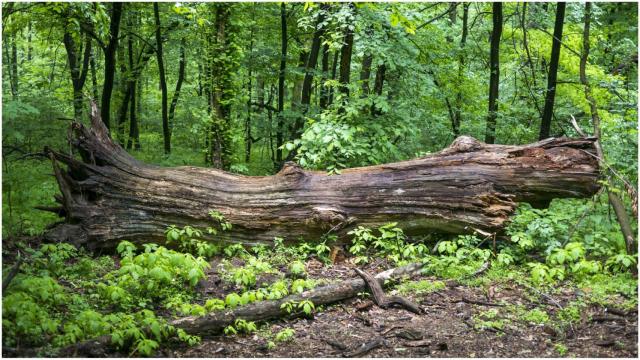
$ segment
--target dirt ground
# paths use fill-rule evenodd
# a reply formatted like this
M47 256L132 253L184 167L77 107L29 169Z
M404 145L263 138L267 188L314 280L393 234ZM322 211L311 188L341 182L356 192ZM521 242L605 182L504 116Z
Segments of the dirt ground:
M253 335L217 336L203 337L201 344L190 348L181 346L162 350L159 356L180 357L561 357L638 357L637 311L629 313L592 306L584 308L579 320L563 329L553 325L534 324L509 316L509 305L521 306L528 310L541 306L550 316L579 297L581 293L570 289L564 289L547 298L514 283L502 282L485 288L465 286L450 280L444 289L427 294L407 296L422 307L425 313L417 315L400 308L382 309L376 306L365 296L330 306L316 313L313 319L295 319L281 320L263 325L263 330ZM309 276L331 277L336 280L355 276L349 264L312 269ZM265 328L274 334L286 327L295 329L295 337L289 342L277 343L276 347L269 349L264 334ZM501 329L477 326L483 312L492 309L498 310L496 318L508 318ZM372 273L378 270L367 267ZM369 346L372 350L364 351Z

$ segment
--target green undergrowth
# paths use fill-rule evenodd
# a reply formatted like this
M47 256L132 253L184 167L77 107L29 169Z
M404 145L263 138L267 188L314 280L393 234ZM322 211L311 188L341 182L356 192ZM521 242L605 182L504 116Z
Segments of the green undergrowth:
M338 238L328 235L314 242L301 241L288 246L282 238L275 238L272 246L261 245L250 247L229 243L213 243L204 239L205 235L215 236L234 227L219 212L210 211L211 226L205 229L169 226L166 232L168 248L157 244L136 244L122 240L114 256L96 256L67 244L44 244L35 248L16 243L25 260L19 272L3 295L3 345L8 348L36 348L39 355L55 355L59 349L77 342L105 335L111 336L112 347L130 355L143 356L153 355L158 348L178 342L195 345L200 338L168 325L172 318L184 316L203 316L211 312L228 310L259 301L281 299L292 294L299 294L334 280L310 275L309 261L313 259L331 267L330 248ZM520 288L527 300L540 306L507 306L475 314L472 320L475 330L503 333L511 326L549 326L562 330L578 322L585 307L590 305L609 306L629 310L637 308L637 279L630 270L637 265L637 257L623 254L617 236L611 235L611 228L601 226L588 231L571 229L578 212L566 215L575 202L570 200L541 211L522 205L506 231L507 238L498 240L494 251L491 239L470 235L443 237L436 243L418 242L406 236L395 222L372 229L358 226L349 232L350 242L345 248L351 263L364 268L374 259L384 260L390 268L416 262L424 264L421 278L394 280L395 291L406 296L421 296L446 289L445 280L454 280L463 285L487 289L491 286L514 286ZM263 324L238 319L223 331L228 336L255 333L264 338L269 349L295 338L295 332L289 328L272 335ZM304 299L282 303L282 312L310 317L323 307ZM561 309L543 305L542 295L559 296L564 289L571 289L576 295ZM214 296L204 296L209 274L213 272L221 279ZM609 237L611 241L593 242L589 239ZM568 236L567 231L580 232L582 237Z

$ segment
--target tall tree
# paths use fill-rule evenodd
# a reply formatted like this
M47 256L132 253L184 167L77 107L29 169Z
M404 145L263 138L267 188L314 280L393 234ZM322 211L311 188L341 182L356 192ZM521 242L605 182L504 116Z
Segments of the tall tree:
M176 84L175 90L173 94L168 114L168 122L171 134L173 132L174 124L175 113L181 90L184 81L186 70L186 64L185 49L184 45L187 39L182 38L179 49L179 59L178 78Z
M168 93L167 89L164 65L162 43L161 26L158 2L154 2L153 6L154 10L155 28L156 52L159 74L159 79L161 91L161 101L162 123L164 142L164 153L168 155L171 151L171 130L169 124L167 103L168 101Z
M278 110L276 130L276 162L278 167L282 160L282 151L281 147L283 143L283 136L284 120L283 116L284 108L284 98L286 61L287 55L288 40L287 29L286 6L285 2L282 2L280 8L281 32L281 46L280 63L278 79L278 105L277 110Z
M89 68L89 64L92 50L91 48L92 40L88 35L84 36L84 50L82 55L81 55L70 29L67 25L64 30L63 41L67 55L73 90L73 96L74 118L75 121L80 121L83 113L83 96L82 92ZM83 34L80 34L81 39Z
M460 128L462 112L464 85L463 87L464 73L464 68L466 59L465 52L465 47L468 34L468 23L469 3L463 3L462 33L459 48L458 64L457 85L458 88L456 98L454 115L453 132L456 137L460 135Z
M347 98L349 94L349 87L351 68L351 60L353 48L354 34L354 26L350 23L346 25L344 40L340 55L340 74L339 81L341 85L340 88L341 93ZM345 6L348 6L351 12L352 16L355 16L355 6L353 3L349 3Z
M539 138L541 140L549 137L553 112L555 97L557 82L557 76L563 30L566 2L558 2L557 6L554 29L551 55L549 69L546 93L545 98L545 104L542 117Z
M104 79L101 103L101 118L108 130L110 127L110 115L111 97L113 89L116 65L116 53L118 45L120 24L123 8L123 3L119 2L111 3L109 35L109 40L105 46L102 46L104 54Z
M579 71L580 75L580 81L584 87L584 91L586 99L589 104L593 125L594 135L597 139L595 143L596 152L603 170L607 171L604 155L602 148L601 135L600 119L596 102L586 75L586 67L590 49L590 38L591 9L592 4L588 1L585 5L584 24L582 53L581 54ZM630 220L625 208L624 204L617 194L613 192L607 186L607 191L609 202L614 210L622 233L625 241L627 254L632 254L636 248L635 243L634 235L630 224ZM612 179L607 175L608 181Z
M492 145L495 141L496 122L498 106L497 102L499 95L499 48L503 22L502 15L502 3L494 1L492 14L493 22L493 28L491 36L490 55L490 75L489 98L489 108L486 126L485 137L485 142Z
M324 43L322 50L323 57L322 58L322 72L320 94L320 109L326 109L329 103L329 88L324 84L326 83L329 69L329 56L330 58L329 43Z

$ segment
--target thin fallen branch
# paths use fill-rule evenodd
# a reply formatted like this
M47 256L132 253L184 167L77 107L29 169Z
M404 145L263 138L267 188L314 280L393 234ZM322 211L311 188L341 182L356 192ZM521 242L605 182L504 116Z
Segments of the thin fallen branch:
M262 321L284 317L295 317L305 315L299 312L289 314L281 306L286 303L307 300L311 301L315 306L329 304L355 297L366 289L365 281L361 279L353 279L317 288L276 300L256 302L248 305L229 310L213 312L201 317L189 316L172 321L171 325L183 329L191 334L216 333L221 331L227 326L234 323L236 319L242 319L248 321ZM414 263L406 266L388 270L375 276L378 284L383 285L385 280L405 275L414 274L421 270L423 265L419 263Z
M378 337L368 342L363 344L358 348L354 350L347 352L342 355L345 357L358 357L368 352L385 344L385 339Z
M23 259L19 254L16 262L11 269L9 273L2 283L2 291L4 294L6 290L13 279L18 273L21 265L23 261Z
M486 306L500 307L504 307L506 305L502 304L492 303L475 300L470 299L463 297L461 299L452 301L454 303L462 302L472 304Z
M394 304L398 304L407 310L417 314L423 313L418 305L400 296L386 296L380 284L375 277L357 268L355 268L356 273L364 280L371 292L374 301L380 308L386 309Z

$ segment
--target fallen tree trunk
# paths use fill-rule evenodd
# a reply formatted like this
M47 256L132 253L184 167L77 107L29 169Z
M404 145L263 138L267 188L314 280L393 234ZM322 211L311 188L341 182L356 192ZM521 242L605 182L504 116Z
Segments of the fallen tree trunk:
M477 229L492 232L502 229L518 202L545 204L554 198L590 196L597 191L598 164L594 157L594 138L569 139L565 138L549 139L523 146L488 145L469 137L458 137L450 147L438 153L409 161L343 170L341 174L330 176L323 172L305 170L290 162L275 176L241 176L218 170L185 166L166 168L145 164L136 160L111 139L99 117L97 107L92 104L91 129L77 123L72 123L73 137L71 143L83 160L47 148L62 195L55 198L62 206L45 208L65 217L65 222L55 227L45 235L48 240L67 241L93 249L113 249L120 240L164 243L167 225L189 225L203 229L213 225L208 211L217 210L234 226L230 231L220 232L207 240L242 242L246 244L271 243L276 236L289 240L316 239L330 230L340 236L356 225L376 226L395 220L409 234L431 231L454 233L470 233ZM68 165L66 170L60 167L60 163Z

